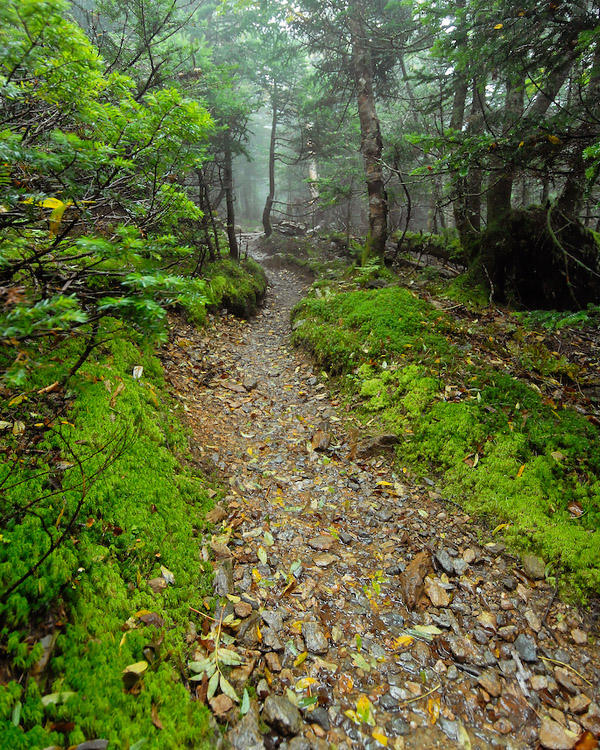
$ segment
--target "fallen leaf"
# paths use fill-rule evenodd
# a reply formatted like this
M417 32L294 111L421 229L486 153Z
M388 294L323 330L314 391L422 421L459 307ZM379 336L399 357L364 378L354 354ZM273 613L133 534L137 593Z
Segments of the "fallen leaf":
M386 748L388 744L388 738L380 727L376 727L372 733L373 738L380 744Z
M427 708L428 713L430 718L430 723L433 727L439 718L441 705L441 700L439 696L433 696L428 699Z
M158 715L158 709L157 705L153 703L151 709L151 719L153 724L157 729L162 730L164 727Z

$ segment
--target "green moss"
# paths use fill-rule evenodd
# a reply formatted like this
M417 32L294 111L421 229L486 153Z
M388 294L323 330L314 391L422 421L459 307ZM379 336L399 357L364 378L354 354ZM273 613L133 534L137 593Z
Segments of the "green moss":
M166 390L161 366L150 344L136 345L130 339L131 332L123 326L121 336L105 343L79 372L68 395L68 408L50 429L41 432L35 453L13 466L6 461L1 470L7 488L4 507L21 505L50 493L57 480L64 490L33 505L36 515L14 513L4 526L0 555L0 586L5 592L48 547L47 528L62 532L84 493L82 509L61 546L0 606L1 638L16 678L40 657L40 649L24 641L27 626L63 605L66 612L47 673L40 688L31 679L25 691L15 681L0 688L0 732L6 747L34 749L55 745L66 746L97 737L109 739L112 748L128 748L146 737L145 748L210 748L213 744L208 709L192 701L180 679L191 610L211 590L209 573L199 559L205 511L211 506L203 479L184 465L189 446L179 418L179 410ZM160 640L156 660L144 675L139 695L124 691L122 672L127 665L144 660L144 646ZM43 397L2 409L11 418L22 417L27 435L35 434L34 422L47 407ZM173 573L175 583L158 595L148 587L148 580L161 575L161 565ZM66 691L76 694L66 702L43 708L41 695ZM154 612L164 621L164 627L145 626L135 614L143 610ZM66 736L50 729L54 722L72 722L75 726ZM50 372L34 373L28 386L47 384ZM165 728L159 731L152 722L153 706ZM144 369L141 379L133 379L132 368L141 365ZM19 700L22 705L17 725L12 720ZM16 449L16 439L6 437L10 450ZM71 465L58 473L57 460Z
M293 311L294 319L306 321L294 333L294 342L309 349L323 367L345 377L340 381L357 403L357 414L371 420L375 411L383 427L396 431L402 438L397 455L420 476L438 472L441 491L477 516L509 524L504 536L513 547L535 550L565 573L572 590L583 594L600 590L600 545L595 543L600 525L600 443L597 429L581 416L568 408L557 410L550 401L545 402L537 391L506 373L472 362L452 340L453 329L450 320L406 290L395 287L378 290L330 294L327 299L308 298ZM583 514L577 519L568 510L570 502L580 502ZM546 366L544 357L538 352L538 369Z
M204 270L204 275L208 282L208 292L211 305L215 307L224 307L234 314L244 317L248 317L254 313L267 288L267 280L265 272L259 264L251 258L238 262L227 259L208 264Z

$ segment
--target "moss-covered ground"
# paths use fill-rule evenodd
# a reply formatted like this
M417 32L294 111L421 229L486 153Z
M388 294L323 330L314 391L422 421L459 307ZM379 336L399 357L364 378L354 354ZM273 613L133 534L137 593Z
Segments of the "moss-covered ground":
M193 465L179 407L170 394L157 355L157 340L140 334L116 319L103 319L98 336L103 342L64 388L52 386L63 379L83 346L80 339L64 340L40 352L36 366L28 369L27 381L19 391L2 389L2 460L0 478L0 749L12 750L75 746L85 740L106 739L112 749L214 748L214 730L207 707L192 700L184 680L188 644L194 643L194 609L212 592L210 569L200 555L206 513L215 493ZM253 263L239 267L224 260L208 270L207 286L210 305L228 305L247 312L254 308L267 283L263 271ZM124 681L124 670L133 665L142 672L139 680ZM204 310L186 310L197 322L205 319Z
M515 548L535 550L548 562L548 576L558 575L567 594L579 597L600 591L600 444L597 427L567 406L563 408L533 385L490 363L490 352L469 342L468 328L461 331L452 317L408 289L397 286L368 290L322 284L294 310L295 343L308 349L324 369L338 377L337 382L353 404L358 418L364 423L375 420L382 428L396 432L402 439L397 451L398 463L420 476L435 476L442 495L501 528L496 534Z

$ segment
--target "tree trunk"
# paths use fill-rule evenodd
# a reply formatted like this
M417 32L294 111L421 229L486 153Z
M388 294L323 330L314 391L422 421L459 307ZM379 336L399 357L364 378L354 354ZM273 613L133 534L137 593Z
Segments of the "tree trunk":
M515 170L513 162L501 163L498 159L499 172L491 177L492 182L488 189L487 196L487 220L488 226L498 223L511 211L511 201ZM504 128L507 132L523 114L524 96L524 81L507 81L504 114Z
M263 211L262 218L263 229L266 237L268 237L272 234L271 213L275 195L275 158L276 136L278 119L277 96L277 87L274 83L271 99L272 109L272 119L270 140L269 153L269 191Z
M225 191L226 203L226 223L230 258L234 260L239 260L239 252L237 239L235 231L235 213L234 208L233 185L232 155L231 146L231 136L228 128L224 134L224 177L223 186Z
M203 212L201 224L207 247L210 261L214 262L216 259L215 251L211 239L209 231L210 213L210 205L207 198L207 193L202 170L198 169L196 172L198 180L198 200L199 206ZM201 267L202 262L200 259L197 265L197 271Z
M364 162L368 196L369 214L369 230L363 256L364 262L371 254L383 258L387 236L387 214L388 208L381 161L382 149L382 140L379 120L377 114L373 90L373 69L371 56L363 25L355 8L348 20L351 38L353 64L356 86L358 110L361 132L361 150Z

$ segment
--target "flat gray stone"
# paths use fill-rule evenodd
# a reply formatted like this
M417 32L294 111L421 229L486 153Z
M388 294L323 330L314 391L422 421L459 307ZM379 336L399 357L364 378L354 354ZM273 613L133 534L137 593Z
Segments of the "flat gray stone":
M298 709L285 697L276 695L270 695L266 698L262 714L262 717L265 722L276 731L285 736L297 735L300 731L302 727L302 718Z
M263 736L259 730L259 720L258 711L255 703L252 703L249 710L241 720L229 733L227 737L233 750L265 750Z
M520 657L527 662L533 662L537 661L537 648L535 642L531 637L521 633L516 639L514 643L516 649Z
M221 596L226 596L233 593L234 589L233 574L233 565L231 559L225 559L217 562L214 571L213 587L216 595Z
M304 622L302 626L302 633L305 643L307 651L318 654L328 653L329 645L328 639L322 627L317 622Z

